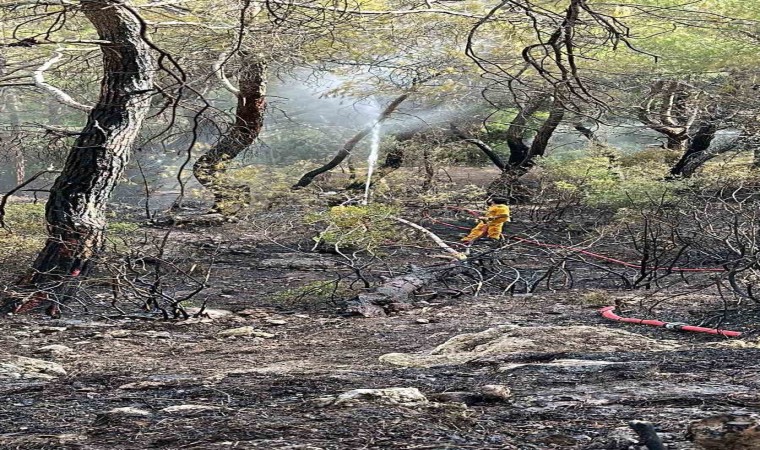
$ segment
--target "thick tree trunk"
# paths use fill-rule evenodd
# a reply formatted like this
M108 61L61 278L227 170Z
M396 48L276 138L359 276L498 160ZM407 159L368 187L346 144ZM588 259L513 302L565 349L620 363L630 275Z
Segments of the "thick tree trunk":
M665 148L672 150L677 150L681 152L688 152L689 140L687 134L682 135L666 135L666 141Z
M442 278L449 277L466 270L464 265L457 261L449 263L447 267L411 267L410 272L396 276L385 281L381 284L358 295L354 298L347 301L345 311L350 314L368 317L381 317L390 313L402 311L413 307L414 293L418 290Z
M670 169L670 177L689 177L705 162L717 155L708 156L709 152L708 150L714 138L717 131L717 125L713 122L706 122L700 126L695 135L689 141L687 147L679 161ZM689 169L685 170L688 165Z
M52 302L49 314L58 314L57 306L75 293L77 280L87 274L96 255L102 250L106 225L107 202L123 171L149 108L153 84L152 80L154 69L148 46L141 36L140 24L131 12L114 0L85 0L81 2L83 13L94 26L101 40L111 42L102 46L104 74L102 81L100 98L90 113L86 125L70 152L62 172L53 185L46 208L49 238L33 265L32 271L21 280L19 284L38 290L34 300L14 305L14 311L21 312L46 299Z
M694 175L694 173L706 163L716 157L732 150L737 147L738 141L734 141L719 146L715 148L691 154L680 167L680 176L684 178L689 178Z
M489 185L487 189L488 194L508 198L516 202L522 202L529 198L530 194L524 186L520 186L519 178L527 172L535 163L536 157L545 155L548 144L556 129L564 118L565 110L560 94L555 91L554 98L549 115L539 128L530 146L525 143L527 132L527 122L541 107L546 101L547 97L540 97L530 101L514 119L507 132L507 142L511 152L507 166L503 168L500 176Z
M214 211L224 214L233 213L250 202L249 186L245 185L237 185L229 181L226 174L230 162L255 141L263 126L263 120L266 107L266 63L243 53L241 60L241 71L239 77L239 89L235 122L217 144L195 162L193 172L197 180L214 194Z
M539 129L531 144L529 152L526 158L521 162L520 166L525 167L529 167L533 165L537 156L544 156L550 139L564 117L565 109L560 97L556 93L549 116L544 122Z
M506 134L506 139L510 152L509 158L505 163L501 158L489 145L468 135L452 124L451 129L454 135L463 140L477 146L501 171L500 176L489 185L487 189L488 194L509 198L520 201L526 198L526 193L517 187L520 176L526 173L535 162L535 157L544 155L550 139L564 117L565 109L559 93L555 92L553 101L549 116L541 125L530 145L525 143L528 133L528 122L547 100L548 96L540 96L530 100L526 104L511 122Z
M530 119L543 105L548 97L541 96L530 100L518 113L509 126L506 137L508 146L510 150L510 156L507 164L514 168L520 167L529 157L531 148L524 142L529 131L527 126Z
M389 117L401 103L409 97L410 93L405 93L398 97L387 106L380 115L377 120L358 133L345 143L343 147L329 162L318 168L304 174L296 184L292 186L292 189L299 189L308 186L318 176L331 170L336 167L350 155L356 145L365 137L371 133L375 125L383 121Z

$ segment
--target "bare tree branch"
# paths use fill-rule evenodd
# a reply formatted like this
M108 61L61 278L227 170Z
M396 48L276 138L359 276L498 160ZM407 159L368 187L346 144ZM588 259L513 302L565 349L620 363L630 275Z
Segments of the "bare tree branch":
M46 91L54 97L59 102L67 106L86 112L90 112L94 107L82 104L76 101L70 96L63 91L47 83L44 78L44 72L49 69L55 64L62 59L63 54L59 52L55 52L52 58L50 59L32 73L35 86Z
M240 92L239 89L234 86L225 75L224 66L227 62L229 60L228 56L230 56L225 52L221 52L216 62L214 63L213 68L215 74L222 84L224 88L235 95L239 95Z

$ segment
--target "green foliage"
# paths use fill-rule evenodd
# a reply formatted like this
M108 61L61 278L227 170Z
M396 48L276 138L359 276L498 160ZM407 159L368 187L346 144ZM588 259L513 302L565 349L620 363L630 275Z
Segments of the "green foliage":
M619 165L612 162L607 156L585 156L573 159L546 158L540 162L542 180L550 193L567 201L573 201L590 206L603 207L614 209L644 205L656 201L669 201L675 199L679 190L688 187L690 181L672 181L666 182L662 179L667 172L668 165L658 159L654 161L641 157L636 165Z
M453 205L470 204L474 202L479 202L486 198L486 187L473 185L459 185L452 183L450 184L441 186L434 192L427 192L421 193L418 197L424 205L430 205L434 207L439 207L442 205Z
M289 288L283 291L276 293L273 297L274 303L287 307L305 307L308 309L317 309L325 307L334 307L339 300L350 296L349 290L338 282L334 280L329 281L315 281L297 288Z
M10 230L0 230L0 261L4 264L25 264L41 249L46 237L44 225L44 204L19 203L6 206L5 220Z
M620 165L625 168L641 166L648 167L650 170L661 169L663 174L678 161L682 155L682 151L659 148L650 148L634 152L621 157L620 160Z
M296 179L310 167L309 162L301 161L285 167L262 165L248 165L230 170L225 176L229 175L233 184L243 184L249 187L251 195L251 208L259 210L270 210L274 208L299 202L302 198L290 188Z
M399 213L396 207L378 204L371 204L366 206L335 206L326 211L307 215L305 219L307 223L324 227L323 231L314 239L337 250L346 249L362 250L373 253L381 246L389 241L398 240L398 232L391 217Z

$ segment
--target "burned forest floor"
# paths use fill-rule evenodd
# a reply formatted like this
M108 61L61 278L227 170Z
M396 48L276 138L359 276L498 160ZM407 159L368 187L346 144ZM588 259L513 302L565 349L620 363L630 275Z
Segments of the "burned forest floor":
M183 320L165 320L145 314L117 314L106 302L87 311L74 307L57 320L35 314L0 319L0 449L503 449L642 449L627 423L632 420L651 421L668 449L696 449L693 423L711 416L750 417L760 409L760 346L755 335L756 313L749 307L719 311L723 303L705 291L663 300L651 312L638 291L584 286L579 268L574 286L565 288L543 279L546 287L530 293L485 287L478 289L427 287L410 308L382 317L345 316L335 294L306 288L331 279L342 270L348 282L355 271L339 255L310 253L307 244L261 238L261 232L178 229L170 239L215 254L210 287L184 305L193 313L206 301L206 314ZM743 340L611 322L599 316L599 307L617 304L621 315L698 323L718 308L722 327L745 332ZM441 251L422 237L418 246L410 245L389 255L367 281L374 285L387 278L383 271L441 263ZM462 233L419 220L453 243ZM533 230L531 224L517 221L514 229ZM520 259L520 250L513 246L508 260ZM401 391L350 391L410 387ZM616 278L603 272L600 279Z

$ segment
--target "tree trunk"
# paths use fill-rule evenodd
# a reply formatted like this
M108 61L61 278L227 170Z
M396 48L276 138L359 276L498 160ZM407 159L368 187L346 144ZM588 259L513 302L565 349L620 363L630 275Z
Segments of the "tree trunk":
M524 142L526 138L528 130L527 124L530 119L542 106L546 100L546 96L542 96L529 100L518 113L511 123L507 131L507 143L510 150L510 156L507 164L512 167L516 168L521 166L529 157L530 151L530 147Z
M700 152L693 153L687 158L684 161L680 168L680 176L684 178L689 178L701 167L710 160L720 155L730 151L736 147L739 141L732 141L713 149Z
M689 140L687 148L678 162L670 169L670 177L689 177L704 163L718 154L703 158L710 153L708 150L714 138L717 131L717 125L713 122L706 122L700 126L693 138ZM690 170L685 170L688 165Z
M81 2L83 14L94 26L101 40L111 42L102 46L104 75L101 84L100 98L89 114L86 125L71 150L61 173L54 183L46 207L46 218L48 225L48 240L33 265L32 271L20 280L21 285L36 289L38 293L33 300L12 305L15 312L22 312L45 300L52 302L48 314L58 315L58 305L75 294L77 280L89 272L94 258L103 248L105 234L107 202L123 171L150 105L154 68L148 46L141 36L141 25L132 13L118 2L111 0L86 0Z
M26 162L22 147L19 144L14 150L15 173L16 177L16 184L18 185L23 183L26 177Z
M639 119L649 128L660 133L666 137L665 148L687 152L689 141L688 133L691 121L688 117L687 101L689 97L686 86L677 81L667 81L661 80L652 84L650 92L645 101L638 110Z
M195 162L193 172L197 180L214 194L214 211L224 214L232 214L250 202L250 194L248 185L237 185L230 182L226 175L229 163L256 140L263 126L263 120L266 107L266 63L241 52L241 71L239 77L239 89L235 122L217 144Z
M525 160L521 161L520 167L529 167L533 165L537 156L544 156L550 139L564 117L565 109L561 99L556 93L549 116L544 122L539 129L531 144L529 152Z
M564 117L565 109L559 94L555 92L549 116L540 126L530 146L525 143L527 132L527 122L541 107L546 101L548 97L542 96L527 103L521 112L514 119L507 132L507 142L510 149L510 157L507 165L502 171L499 177L488 186L487 191L489 195L504 197L519 203L526 200L531 196L525 186L520 186L519 179L524 174L534 165L536 156L544 156L550 139Z
M689 137L685 134L680 134L676 135L666 135L666 142L665 147L670 150L677 150L681 152L684 152L688 151L689 141Z
M320 167L304 174L296 184L292 186L292 189L299 189L308 186L318 176L331 170L336 167L348 157L356 145L365 137L372 132L374 126L388 118L399 105L409 97L410 93L405 93L398 97L387 106L380 115L377 120L361 131L344 144L343 148L327 163Z

